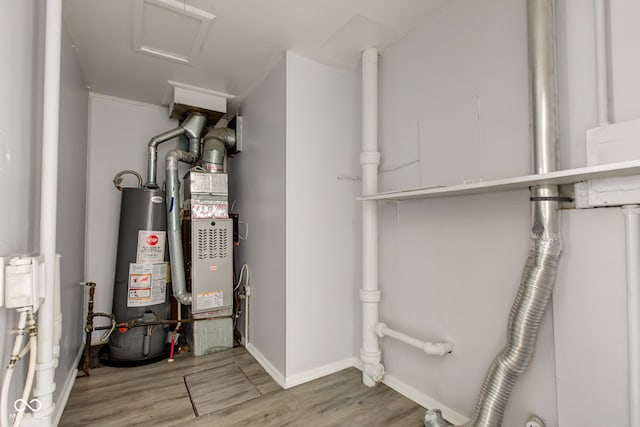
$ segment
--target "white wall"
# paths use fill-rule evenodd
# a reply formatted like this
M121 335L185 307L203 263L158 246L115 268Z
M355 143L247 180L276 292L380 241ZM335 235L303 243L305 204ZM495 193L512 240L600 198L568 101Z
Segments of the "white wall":
M241 242L237 252L236 266L248 263L251 273L252 294L250 305L250 324L249 339L251 344L273 367L277 376L284 378L285 371L285 151L285 63L284 57L243 102L240 113L244 116L244 151L230 161L230 188L231 198L236 201L235 209L239 212L241 221L248 223L250 232L247 240Z
M359 103L356 99L359 78L354 71L330 67L292 53L287 52L286 111L287 134L286 155L286 237L287 360L286 367L288 381L295 375L352 358L354 334L352 315L354 304L353 288L357 287L360 268L354 263L355 253L360 250L352 230L357 226L358 203L354 199L360 186L358 181L337 178L359 175L357 164L359 140Z
M42 34L39 30L39 19L44 9L37 0L17 2L0 2L0 51L4 58L11 58L11 66L4 66L0 71L0 91L4 99L0 106L0 178L3 183L0 193L3 207L0 211L0 256L7 256L37 251L39 164L41 111L39 107L42 99L42 62L38 55L42 50L43 43ZM0 308L0 361L3 374L11 353L14 336L11 332L17 322L15 311ZM21 363L16 370L9 398L10 403L18 397L24 383L27 363Z
M0 6L0 50L6 58L12 58L10 67L4 67L0 73L0 92L6 98L0 109L0 177L7 184L3 186L2 197L8 207L0 212L0 256L37 252L39 195L43 47L44 7L34 0L15 3L3 2ZM82 290L78 284L84 278L84 225L87 118L87 91L68 34L63 29L61 63L59 170L58 179L57 252L62 255L61 274L61 301L63 317L59 364L55 374L56 388L54 399L59 403L75 376L75 359L82 344ZM0 341L0 352L3 368L7 363L13 340L11 329L15 327L16 316L13 310L0 309L0 327L2 334ZM13 380L10 404L16 398L24 383L25 360L20 363Z
M505 0L454 1L400 42L384 51L381 61L381 138L383 171L409 164L380 174L383 190L434 184L452 184L479 177L486 179L530 174L525 2ZM528 192L519 191L481 196L381 205L381 255L382 319L391 326L425 339L449 338L456 344L453 356L434 361L401 344L383 340L383 358L389 377L468 416L472 415L479 389L489 363L505 343L507 315L517 288L529 243ZM627 425L625 305L622 216L619 210L563 211L564 250L552 309L545 315L534 360L514 389L503 425L523 425L529 413L539 414L549 426L595 425L590 407L607 416L607 425ZM596 126L592 1L558 0L559 76L562 167L567 168L585 165L585 129ZM612 13L614 50L613 57L616 118L625 120L640 117L637 100L639 59L633 43L640 35L633 21L638 6L632 2L614 2ZM605 338L608 349L594 349L594 343Z
M619 208L565 212L564 236L565 246L554 302L559 426L593 425L588 408L596 407L609 414L607 424L628 426L628 384L626 326L626 296L623 217ZM559 70L562 141L564 145L563 161L566 168L585 165L585 130L597 126L595 98L595 59L593 27L594 17L591 3L577 0L563 0L559 6ZM636 102L640 89L640 58L635 47L640 37L640 31L633 22L639 11L637 2L629 1L611 2L611 20L613 109L615 120L620 121L640 118L640 105ZM592 345L600 339L606 339L608 350Z
M177 126L177 121L168 118L168 108L91 93L89 97L89 128L86 195L87 193L85 246L86 264L86 280L96 282L95 311L111 313L112 304L121 195L113 185L113 178L119 172L126 169L135 170L146 178L147 144L152 137ZM159 145L158 158L162 160L175 144L172 140ZM164 162L160 160L158 170L158 182L164 182ZM123 186L137 186L137 180L129 174L125 179ZM93 342L96 344L103 332L94 333ZM104 325L105 318L96 319L96 324Z
M64 384L73 382L77 365L76 356L82 348L84 319L83 294L84 290L79 284L84 278L84 235L86 192L88 106L88 94L80 68L67 32L63 30L61 61L59 165L58 188L57 239L57 251L61 256L61 307L63 315L63 326L60 344L60 355L55 380L57 385L56 392L57 400L64 392Z
M232 191L241 220L249 224L249 238L238 249L238 265L249 263L253 285L250 318L250 348L276 370L275 376L283 385L290 386L352 364L354 353L354 301L361 268L356 264L359 230L358 205L355 201L360 182L337 178L358 176L359 129L358 77L355 71L329 67L288 51L286 56L242 104L241 112L244 117L245 150L232 160L230 175Z

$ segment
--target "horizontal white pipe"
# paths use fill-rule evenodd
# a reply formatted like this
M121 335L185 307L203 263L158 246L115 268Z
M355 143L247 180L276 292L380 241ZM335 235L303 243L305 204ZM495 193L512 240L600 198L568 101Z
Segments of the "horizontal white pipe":
M381 338L387 336L417 348L425 352L429 356L438 357L442 357L453 352L453 344L449 342L426 342L389 328L383 323L378 323L375 328L376 334Z
M625 219L626 236L625 240L626 246L627 302L628 352L629 374L629 427L640 427L640 205L623 206L623 212Z

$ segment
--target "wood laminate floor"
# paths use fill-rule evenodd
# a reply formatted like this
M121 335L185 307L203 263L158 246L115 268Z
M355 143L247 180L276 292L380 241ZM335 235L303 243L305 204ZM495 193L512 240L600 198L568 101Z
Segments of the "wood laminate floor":
M133 368L120 368L102 367L91 371L91 376L77 379L62 417L60 426L286 426L368 426L422 426L423 408L383 384L371 389L361 384L361 372L354 368L349 368L329 376L286 390L280 388L243 347L199 357L193 357L189 354L179 355L174 363L160 362L151 365Z

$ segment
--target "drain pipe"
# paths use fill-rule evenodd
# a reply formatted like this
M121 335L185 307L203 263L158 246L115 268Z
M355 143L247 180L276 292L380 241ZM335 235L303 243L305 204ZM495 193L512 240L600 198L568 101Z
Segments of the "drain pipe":
M542 185L531 188L532 230L533 247L530 252L523 272L519 289L510 313L507 329L507 344L490 365L481 388L473 418L465 427L492 427L501 425L507 403L513 387L520 374L524 372L533 357L540 323L550 300L555 283L556 270L561 251L558 187L551 185ZM555 0L527 0L530 93L534 170L536 174L548 173L557 170L558 135L554 15ZM429 427L447 425L432 411L428 411L423 422Z
M41 403L41 408L38 414L38 424L45 427L52 424L52 415L54 411L53 394L55 387L54 377L57 361L53 356L54 342L56 267L56 237L59 125L60 73L61 39L61 23L62 9L61 0L47 0L46 4L43 115L41 192L40 201L40 236L39 249L45 260L45 299L39 310L38 317L38 330L36 380L34 395Z
M363 270L362 287L360 291L360 297L362 304L362 346L360 354L363 365L363 383L371 388L381 381L384 375L384 368L381 363L381 352L375 328L379 321L379 309L380 293L378 283L378 214L376 201L362 201L362 236ZM378 120L378 50L374 47L369 47L362 52L362 152L360 156L360 161L362 168L362 191L363 195L373 194L377 192L378 180L378 168L380 161L377 132Z

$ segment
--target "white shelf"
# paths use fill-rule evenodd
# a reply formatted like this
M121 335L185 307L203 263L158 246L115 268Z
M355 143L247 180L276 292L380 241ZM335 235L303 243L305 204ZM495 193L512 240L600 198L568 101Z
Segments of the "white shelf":
M385 192L359 197L358 200L380 200L397 201L414 199L448 197L478 194L490 192L496 192L527 188L531 186L549 184L557 185L564 184L570 184L593 179L640 175L640 159L631 161L606 164L566 170L543 174L532 175L450 186L431 186L408 189L397 191Z

